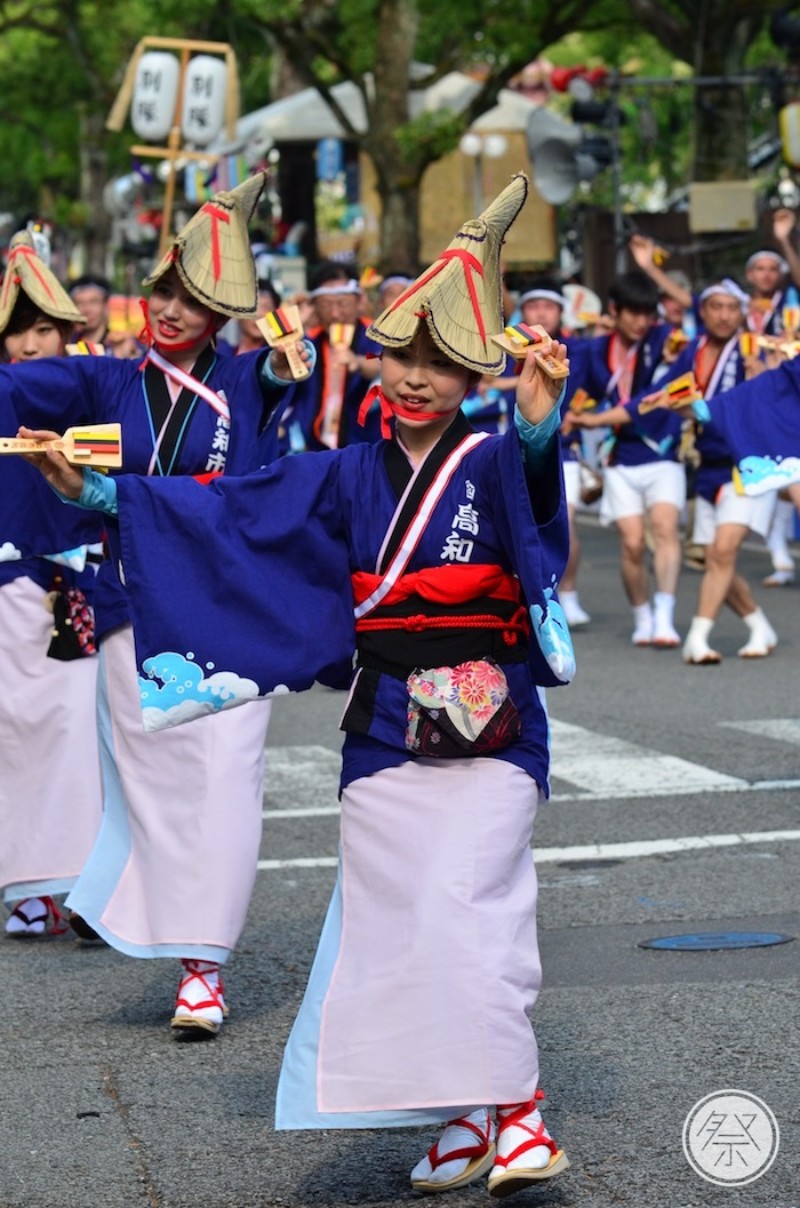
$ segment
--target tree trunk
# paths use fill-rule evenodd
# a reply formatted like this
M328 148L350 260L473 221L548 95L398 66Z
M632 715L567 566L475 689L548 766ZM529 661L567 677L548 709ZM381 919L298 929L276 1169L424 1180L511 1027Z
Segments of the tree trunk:
M404 181L402 186L394 182L386 182L379 173L378 190L382 208L380 234L380 267L383 271L404 268L410 271L415 269L419 261L420 240L419 221L420 195L420 181Z
M693 179L700 181L744 180L748 177L747 151L750 131L749 108L747 85L732 84L699 86L695 89L694 117L695 121L694 169ZM752 17L725 22L723 9L716 12L717 21L708 21L704 39L697 47L695 69L699 77L734 77L743 73L748 49L758 30L758 25Z
M699 87L695 90L694 119L695 134L692 178L696 181L746 180L749 175L747 157L749 122L749 108L745 87L733 85Z
M378 192L381 201L380 256L382 269L400 265L415 266L419 258L419 207L420 181L427 159L420 152L411 160L404 158L395 136L396 128L408 120L409 102L408 85L413 48L416 41L419 21L418 4L413 0L380 0L377 17L375 77L375 92L369 107L370 130L363 145L376 167Z
M80 112L80 200L87 219L83 234L84 254L86 272L107 276L109 269L107 255L111 233L111 221L103 202L103 191L108 179L108 162L105 147L105 135L104 115L82 108Z

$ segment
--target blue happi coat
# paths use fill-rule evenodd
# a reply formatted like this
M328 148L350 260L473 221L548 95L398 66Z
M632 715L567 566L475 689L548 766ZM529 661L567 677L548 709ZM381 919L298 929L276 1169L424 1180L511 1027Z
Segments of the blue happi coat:
M244 479L219 479L206 488L190 480L168 482L125 476L118 479L119 523L111 522L113 548L121 559L132 612L146 724L155 729L264 694L308 688L315 680L343 688L350 682L356 641L351 574L375 569L383 540L404 488L391 463L395 442L381 442L308 457L289 458ZM453 474L413 554L408 572L455 563L495 564L517 575L534 630L529 649L499 658L522 718L522 736L500 756L524 767L544 787L548 781L548 721L535 686L561 682L553 668L570 639L554 592L568 554L566 513L557 439L550 441L546 464L533 482L525 475L518 434L513 427L502 437L488 437L467 453ZM377 673L372 678L369 722L348 733L344 749L343 783L413 757L405 746L407 696L405 676ZM468 422L459 416L447 433L469 433ZM438 644L432 644L429 665L441 663Z
M133 473L165 476L225 473L244 474L270 461L278 453L274 423L268 423L274 406L287 396L280 387L264 387L258 372L267 351L221 358L209 347L194 366L194 375L226 398L231 408L230 425L204 400L185 391L172 406L161 371L151 364L144 371L138 362L107 357L52 358L25 365L0 366L0 435L15 435L20 424L62 432L70 426L105 422L121 422L123 469L111 473ZM100 567L94 601L98 636L125 622L129 615L126 597L110 562ZM41 538L33 503L42 497L40 481L31 492L31 509L14 513L17 522L10 538L25 553L39 552ZM56 512L64 529L97 530L97 521L81 511L60 505ZM22 465L30 482L41 477L33 468ZM0 474L7 474L6 464L14 459L4 458Z
M572 342L569 347L570 375L565 403L567 407L578 387L584 389L590 397L596 401L601 411L629 400L620 396L609 361L612 334ZM622 426L615 430L610 453L610 464L629 466L644 464L662 459L664 455L658 446L654 446L636 423ZM641 342L634 359L631 398L646 391L652 382L654 373L661 361L664 342L672 329L668 324L657 324L652 327Z
M746 494L756 496L800 482L800 359L793 358L774 370L767 371L727 392L707 400L713 424L725 441L737 466L739 483Z
M90 596L95 584L94 570L86 570L86 548L100 542L104 528L103 517L62 506L38 471L18 457L4 456L0 461L0 587L18 578L28 577L45 590L50 590L58 575L65 587L79 587Z
M700 464L696 471L694 485L695 493L713 503L720 487L731 480L734 464L732 454L723 433L712 420L698 426L694 446L700 455ZM635 398L625 407L633 421L651 441L660 443L667 456L677 459L683 421L680 415L664 408L657 408L641 414L640 407L644 394ZM744 361L738 343L733 344L723 364L718 366L706 388L706 400L715 397L732 389L744 380ZM656 389L662 390L672 381L689 372L695 372L698 351L706 337L702 335L687 343L667 372L659 378Z

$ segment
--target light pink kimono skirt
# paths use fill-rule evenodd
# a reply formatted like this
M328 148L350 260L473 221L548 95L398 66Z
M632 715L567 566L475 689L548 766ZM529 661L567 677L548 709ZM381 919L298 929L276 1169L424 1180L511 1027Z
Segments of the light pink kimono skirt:
M528 1016L542 982L536 931L536 877L530 844L539 788L524 770L495 757L459 760L419 759L357 780L343 792L340 872L304 999L287 1046L278 1089L277 1128L352 1128L425 1123L452 1117L478 1106L528 1101L538 1085L538 1048Z
M82 868L97 835L101 816L100 772L95 719L97 655L62 663L47 656L53 622L52 613L45 608L46 592L30 578L20 577L0 587L0 667L4 684L0 699L0 886L8 903L29 896L49 895L68 892Z
M67 903L116 949L138 957L179 956L223 962L234 948L243 927L256 873L262 825L265 739L272 702L257 701L177 727L147 734L143 729L131 626L123 626L109 634L101 643L98 685L98 711L104 796L104 817L98 840Z

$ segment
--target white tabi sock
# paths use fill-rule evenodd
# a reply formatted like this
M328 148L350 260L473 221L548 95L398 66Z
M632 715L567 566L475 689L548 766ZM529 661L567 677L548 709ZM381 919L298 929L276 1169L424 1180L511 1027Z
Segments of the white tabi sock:
M411 1183L422 1181L439 1184L447 1183L459 1177L466 1169L475 1156L457 1158L451 1161L441 1161L450 1153L465 1148L473 1150L480 1145L480 1141L473 1130L463 1127L457 1120L447 1124L437 1143L414 1168L411 1173ZM494 1142L495 1127L493 1122L489 1120L489 1112L487 1108L482 1108L462 1118L477 1126L484 1136L488 1133L489 1144ZM430 1156L434 1152L438 1164L435 1165Z

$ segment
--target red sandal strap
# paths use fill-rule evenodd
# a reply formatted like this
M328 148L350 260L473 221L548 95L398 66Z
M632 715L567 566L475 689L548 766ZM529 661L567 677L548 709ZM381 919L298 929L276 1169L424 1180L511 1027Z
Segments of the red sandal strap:
M67 920L56 904L52 897L45 897L44 900L52 916L53 922L49 932L54 935L60 935L69 932L70 928Z
M558 1151L558 1144L547 1134L544 1122L541 1118L535 1128L523 1122L525 1117L537 1109L538 1102L545 1098L544 1092L538 1089L532 1100L519 1106L507 1115L500 1115L498 1111L498 1128L500 1132L510 1127L516 1127L529 1134L528 1138L524 1140L512 1151L504 1157L498 1155L495 1159L495 1165L506 1167L522 1155L540 1146L546 1146L554 1156Z
M178 996L175 1003L176 1008L182 1006L191 1012L201 1008L216 1007L224 1011L225 1004L222 996L224 991L220 978L216 987L211 984L202 972L187 970L178 988ZM182 997L181 993L188 984L195 979L199 980L209 995L208 999L193 1003Z
M440 1156L438 1150L439 1142L434 1143L427 1155L433 1170L447 1162L461 1159L482 1157L489 1152L490 1146L491 1125L487 1114L485 1133L477 1124L464 1117L449 1121L447 1127L458 1126L473 1132L478 1139L478 1144L467 1145Z

